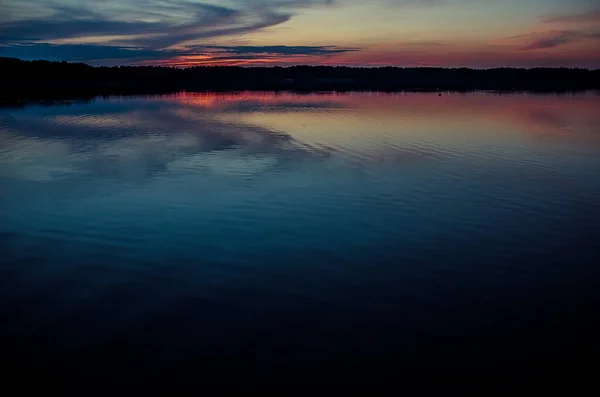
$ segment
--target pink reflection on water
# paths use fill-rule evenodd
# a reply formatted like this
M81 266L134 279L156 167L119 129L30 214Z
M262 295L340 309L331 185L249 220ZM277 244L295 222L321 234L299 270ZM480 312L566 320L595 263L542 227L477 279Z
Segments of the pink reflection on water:
M167 98L189 107L214 111L235 113L240 111L239 105L247 105L246 111L258 115L265 114L264 119L277 117L284 125L287 117L291 125L298 122L298 112L302 112L307 119L329 109L345 110L353 116L345 119L336 118L336 123L352 123L365 118L398 125L418 125L422 127L442 128L447 125L468 125L469 129L486 129L491 125L507 126L537 138L550 139L584 140L600 144L600 112L600 95L591 92L587 93L558 95L554 94L546 95L520 93L502 94L489 92L457 93L317 93L304 94L289 92L231 92L221 93L207 92L197 93L181 92ZM252 120L260 123L261 117L256 117Z

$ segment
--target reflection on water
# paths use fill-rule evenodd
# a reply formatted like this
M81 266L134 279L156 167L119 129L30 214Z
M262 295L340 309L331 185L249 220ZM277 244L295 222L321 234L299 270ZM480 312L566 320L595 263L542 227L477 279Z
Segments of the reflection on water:
M0 315L3 321L0 337L11 342L4 355L28 370L75 367L87 374L97 365L116 373L179 373L201 358L213 362L216 375L236 369L251 377L275 373L284 378L298 369L315 369L315 363L338 363L341 357L385 370L415 355L483 353L497 360L528 349L551 355L559 351L580 352L570 339L577 328L578 341L595 331L588 320L598 313L597 237L600 233L600 96L593 94L558 96L475 94L396 94L184 93L171 96L97 99L89 103L0 109Z

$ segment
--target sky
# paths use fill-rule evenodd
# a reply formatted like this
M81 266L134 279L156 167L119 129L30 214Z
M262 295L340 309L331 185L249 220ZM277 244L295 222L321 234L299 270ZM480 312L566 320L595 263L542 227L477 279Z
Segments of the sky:
M426 66L486 68L495 67L569 67L600 68L600 0L93 0L0 0L0 56L27 59L63 60L98 65L161 65L182 67L200 65L286 66L298 64L364 66Z

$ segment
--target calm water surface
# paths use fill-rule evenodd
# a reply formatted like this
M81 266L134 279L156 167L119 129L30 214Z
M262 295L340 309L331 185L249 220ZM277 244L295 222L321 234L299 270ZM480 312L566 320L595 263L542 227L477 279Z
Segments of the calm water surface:
M592 351L600 298L600 96L592 93L574 95L406 94L181 93L173 96L110 98L50 106L32 105L21 108L0 108L0 335L4 358L17 372L68 369L84 376L179 374L210 364L204 375L243 374L249 378L275 376L279 379L331 368L359 373L392 371L400 366L454 368L463 365L536 365L568 354L570 365Z

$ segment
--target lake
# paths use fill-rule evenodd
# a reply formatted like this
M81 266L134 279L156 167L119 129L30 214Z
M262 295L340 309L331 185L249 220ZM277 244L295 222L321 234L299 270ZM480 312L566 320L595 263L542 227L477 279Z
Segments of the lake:
M575 367L598 352L595 344L600 307L600 95L595 93L537 95L522 93L336 93L312 94L245 92L237 93L183 93L162 96L118 97L0 108L0 355L15 374L100 378L146 379L150 376L225 382L295 381L313 375L323 380L399 381L407 373L472 373L498 370Z

